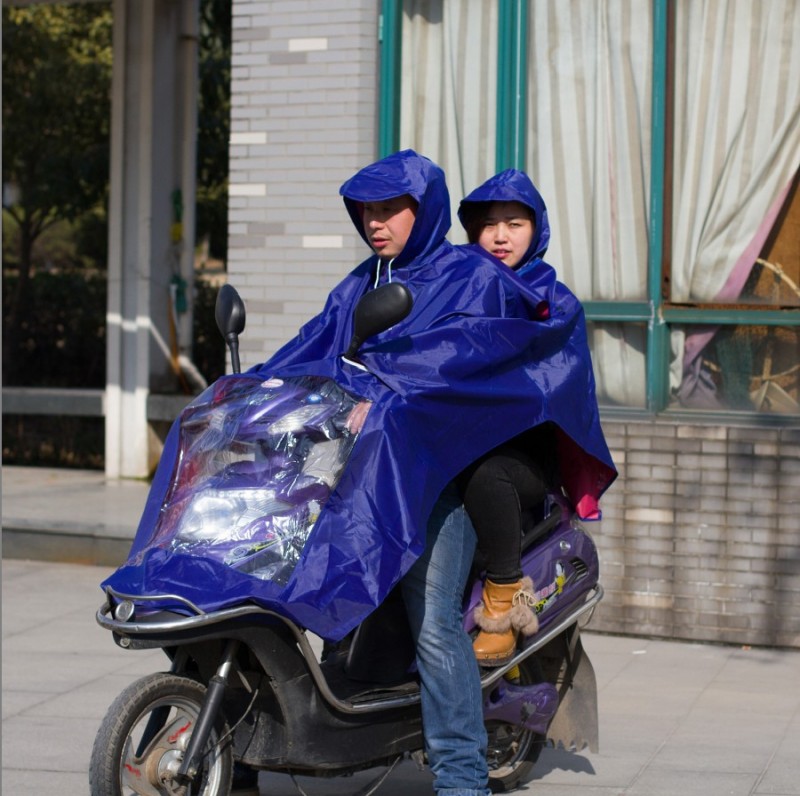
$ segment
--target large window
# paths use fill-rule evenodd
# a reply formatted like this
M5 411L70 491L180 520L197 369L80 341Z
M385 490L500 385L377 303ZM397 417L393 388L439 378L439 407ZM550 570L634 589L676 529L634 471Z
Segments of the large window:
M384 151L411 146L435 158L445 168L454 202L497 170L513 166L527 170L545 198L553 232L547 258L585 304L601 404L649 411L718 410L797 416L800 412L800 204L796 188L800 154L800 53L800 5L794 0L511 0L384 0L384 46L394 40L397 55L383 61L383 103L398 103L397 118L381 120Z

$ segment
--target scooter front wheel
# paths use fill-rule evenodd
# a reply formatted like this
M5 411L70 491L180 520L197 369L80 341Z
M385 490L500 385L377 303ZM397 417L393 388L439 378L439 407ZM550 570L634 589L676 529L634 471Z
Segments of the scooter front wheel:
M184 793L188 796L229 796L232 772L232 749L226 739L228 726L221 720L212 730L202 768L194 784L183 791L174 780L202 705L206 690L200 683L185 677L164 673L156 673L144 677L130 685L113 702L96 736L91 758L90 775L90 796L174 796Z

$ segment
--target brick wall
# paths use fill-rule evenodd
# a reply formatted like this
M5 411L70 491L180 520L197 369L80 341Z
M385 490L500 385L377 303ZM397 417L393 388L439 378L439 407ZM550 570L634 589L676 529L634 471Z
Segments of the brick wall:
M602 581L607 592L591 627L605 631L731 643L800 647L800 429L687 425L660 420L647 422L603 422L621 476L603 499L603 521L592 528L600 550Z
M299 326L320 310L331 287L369 253L355 232L338 194L338 187L359 168L377 159L376 122L378 72L378 3L366 0L237 0L233 4L232 96L229 209L229 278L245 299L248 312L247 328L241 342L242 365L246 368L263 360L297 332Z

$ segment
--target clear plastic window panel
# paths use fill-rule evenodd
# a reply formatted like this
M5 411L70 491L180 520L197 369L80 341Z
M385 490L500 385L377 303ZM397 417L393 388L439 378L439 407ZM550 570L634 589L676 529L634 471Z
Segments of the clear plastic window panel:
M176 552L209 557L256 577L286 583L300 557L320 511L339 480L356 438L344 426L356 400L328 379L306 377L262 382L249 378L222 380L209 389L182 414L179 457L170 490L163 504L153 541Z

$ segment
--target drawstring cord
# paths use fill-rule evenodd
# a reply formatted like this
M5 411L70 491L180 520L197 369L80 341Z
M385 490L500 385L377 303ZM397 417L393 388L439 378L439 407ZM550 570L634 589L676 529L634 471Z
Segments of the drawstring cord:
M379 283L381 267L382 262L379 257L378 263L376 269L376 274L373 286L373 288L377 288ZM389 259L388 266L387 265L388 271L387 275L388 279L388 283L392 283L392 264L395 258Z
M533 608L536 604L536 600L534 595L526 588L521 588L512 596L512 606L523 604Z

